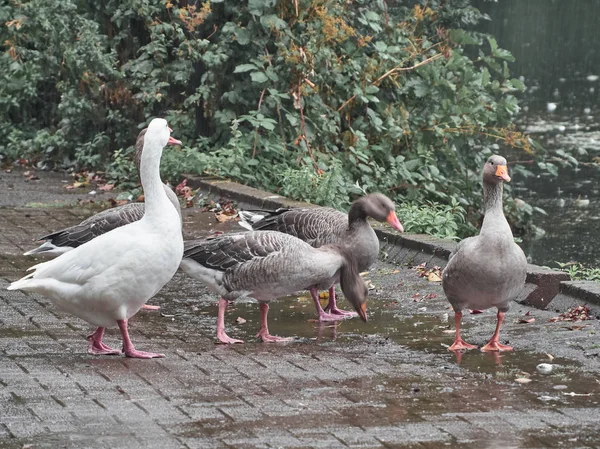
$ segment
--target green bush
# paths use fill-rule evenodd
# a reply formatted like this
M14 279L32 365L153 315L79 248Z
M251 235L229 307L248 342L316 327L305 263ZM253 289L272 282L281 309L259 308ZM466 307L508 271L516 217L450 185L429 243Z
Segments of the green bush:
M535 158L531 141L510 126L519 109L515 94L524 89L523 83L509 74L510 53L498 47L494 38L469 30L484 16L466 0L426 0L409 5L381 0L208 1L136 0L89 2L66 0L58 2L10 0L0 7L2 54L0 58L0 129L7 138L0 142L0 150L12 157L31 157L39 163L107 170L110 177L131 179L132 173L123 164L138 131L154 116L164 116L186 145L181 151L166 151L163 172L173 183L186 172L216 174L301 199L344 207L355 193L382 191L399 203L436 204L430 212L438 218L461 205L466 220L447 221L438 232L444 235L472 233L481 213L480 169L491 152ZM529 227L532 208L511 208L511 220L522 228ZM529 174L524 167L514 166L519 177ZM556 168L546 162L545 170Z

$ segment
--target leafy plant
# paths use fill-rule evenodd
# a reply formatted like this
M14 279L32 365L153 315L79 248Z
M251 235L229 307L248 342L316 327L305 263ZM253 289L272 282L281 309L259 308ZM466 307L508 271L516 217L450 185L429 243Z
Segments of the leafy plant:
M465 209L454 199L450 205L429 202L424 205L420 205L412 203L403 203L397 209L397 214L407 232L428 234L440 238L453 239L457 239L460 226L465 221Z
M28 157L44 167L52 164L108 171L110 177L132 183L133 173L124 161L138 132L153 116L164 116L186 146L180 151L165 151L163 172L173 184L184 172L226 176L251 185L323 204L345 206L358 191L382 191L399 203L431 204L433 226L418 225L437 233L435 222L460 205L464 210L464 220L444 220L442 235L471 235L481 215L480 169L491 152L506 154L513 160L536 159L541 169L552 173L557 168L532 141L510 125L519 111L516 95L526 87L507 70L513 55L498 47L494 38L471 30L484 16L466 0L425 0L406 3L380 0L295 0L206 1L172 0L107 0L100 2L7 1L0 8L0 43L0 130L6 138L0 144L0 151L13 158ZM530 229L533 208L513 207L509 201L510 220L521 229ZM516 164L513 170L519 175L528 175L526 167Z
M596 281L600 281L600 268L587 267L580 263L576 263L570 262L566 263L556 262L559 267L561 271L567 272L572 280L581 280Z

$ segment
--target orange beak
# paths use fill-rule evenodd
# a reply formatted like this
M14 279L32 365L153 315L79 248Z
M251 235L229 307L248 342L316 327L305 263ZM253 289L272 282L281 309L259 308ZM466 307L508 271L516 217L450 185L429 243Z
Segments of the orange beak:
M359 309L357 309L359 316L363 322L367 322L367 316L366 307L366 303L362 303L364 304L361 304Z
M496 171L495 175L505 181L510 182L511 180L510 176L508 174L507 166L505 165L498 165Z
M400 232L404 232L403 226L402 225L398 219L394 211L390 211L386 219L386 222L392 226L392 227Z
M182 145L182 143L181 141L176 139L172 137L169 137L169 139L167 143L167 145Z

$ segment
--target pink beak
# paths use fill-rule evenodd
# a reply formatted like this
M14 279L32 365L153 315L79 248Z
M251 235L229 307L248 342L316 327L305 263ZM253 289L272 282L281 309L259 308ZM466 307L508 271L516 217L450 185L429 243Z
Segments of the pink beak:
M400 232L404 232L403 226L402 225L398 219L394 211L390 211L386 219L386 222L392 226L392 227Z

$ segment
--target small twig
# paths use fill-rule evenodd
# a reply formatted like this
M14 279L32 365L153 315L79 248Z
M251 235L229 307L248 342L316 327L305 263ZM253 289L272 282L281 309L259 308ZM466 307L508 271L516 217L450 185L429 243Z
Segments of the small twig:
M210 35L205 38L207 40L211 38L209 37L211 37L217 32L218 28L218 27L215 23L213 26L213 31Z
M300 136L302 140L304 140L310 157L313 162L314 169L317 170L318 167L314 158L310 144L306 135L306 126L305 117L303 111L303 105L301 93L301 83L298 83L298 98L300 107L299 111L301 116L301 129L302 135Z
M256 151L258 138L258 126L256 126L255 129L255 133L253 149L252 159L254 159L256 155ZM257 111L260 110L264 95L266 91L266 88L264 88L261 93L258 104L257 109Z
M421 66L429 63L443 56L442 52L437 54L418 63L412 66L408 67L401 67L404 61L381 76L374 81L369 84L371 85L376 85L380 83L384 79L397 72L413 70ZM345 108L348 104L356 98L356 95L354 95L347 100L338 108L338 112Z

